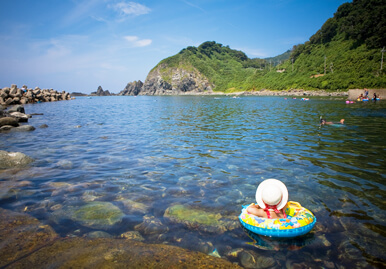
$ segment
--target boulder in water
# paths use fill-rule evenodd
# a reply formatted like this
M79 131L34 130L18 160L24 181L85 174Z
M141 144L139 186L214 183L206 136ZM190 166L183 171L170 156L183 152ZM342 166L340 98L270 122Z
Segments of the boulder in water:
M83 226L95 229L101 229L101 230L109 228L115 224L121 221L124 215L120 209L116 206L111 203L107 202L90 202L80 207L76 207L74 211L70 212L70 218L75 221L79 222Z
M21 167L33 162L33 159L22 153L18 152L13 152L1 151L0 149L0 169L5 169L17 167Z

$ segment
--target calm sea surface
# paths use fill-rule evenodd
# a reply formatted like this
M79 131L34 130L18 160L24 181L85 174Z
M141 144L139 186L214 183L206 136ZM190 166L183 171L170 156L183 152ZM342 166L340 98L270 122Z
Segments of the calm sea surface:
M259 255L272 257L283 267L298 263L313 267L336 268L369 268L386 266L386 161L386 101L345 104L344 99L312 98L308 101L279 97L242 97L238 98L205 96L155 97L141 96L137 97L82 97L69 101L25 105L26 114L43 113L32 117L28 124L38 127L32 132L0 133L0 150L23 152L36 160L26 169L0 171L0 206L14 211L25 212L52 226L62 236L86 236L102 230L105 236L119 237L124 232L137 230L145 242L171 244L228 258L227 253L240 248L252 251ZM241 206L255 201L255 191L261 180L275 178L284 182L288 188L290 200L299 202L315 214L317 223L312 232L305 237L294 240L270 240L248 234L237 221ZM219 214L233 220L237 225L222 234L168 220L164 217L166 209L174 205L183 205L188 210ZM113 205L124 214L118 222L91 224L79 219L71 211L96 202ZM333 122L345 118L345 126L319 126L320 115ZM153 219L152 224L145 228L145 219ZM37 128L47 123L48 128Z

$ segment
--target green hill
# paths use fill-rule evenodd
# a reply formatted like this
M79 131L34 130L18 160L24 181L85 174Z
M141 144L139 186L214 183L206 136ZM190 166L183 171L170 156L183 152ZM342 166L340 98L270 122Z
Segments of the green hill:
M386 20L384 14L386 14L386 6L383 0L355 0L351 3L345 3L339 7L333 18L328 19L321 28L305 43L294 46L292 50L273 58L260 59L256 58L250 59L244 53L215 42L206 42L197 47L188 47L182 50L178 54L163 60L155 68L159 69L163 78L167 83L172 79L168 75L171 69L176 68L184 69L193 72L197 70L209 80L214 86L214 90L226 92L256 90L262 89L283 90L294 88L335 90L339 89L344 90L352 88L386 88L386 78L384 70L381 70L381 51L386 42Z

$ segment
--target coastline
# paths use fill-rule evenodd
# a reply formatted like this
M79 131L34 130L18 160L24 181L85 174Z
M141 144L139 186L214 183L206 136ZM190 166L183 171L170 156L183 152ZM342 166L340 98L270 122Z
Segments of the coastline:
M252 91L228 92L215 91L207 92L188 92L180 94L182 95L214 95L237 96L327 96L339 96L346 97L349 95L349 91L338 91L338 90L334 92L322 90L305 90L301 89L281 90L272 90L262 89L264 90ZM167 95L169 94L164 94Z

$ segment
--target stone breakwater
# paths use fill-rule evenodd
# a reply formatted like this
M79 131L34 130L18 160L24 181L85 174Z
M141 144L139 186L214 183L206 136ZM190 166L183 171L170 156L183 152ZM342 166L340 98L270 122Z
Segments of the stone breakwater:
M6 106L14 104L25 104L29 103L50 102L64 100L71 100L71 95L65 91L59 92L55 90L51 89L40 89L38 86L34 89L28 89L25 85L21 88L19 88L14 84L9 87L11 88L7 87L0 89L0 105L6 105Z

